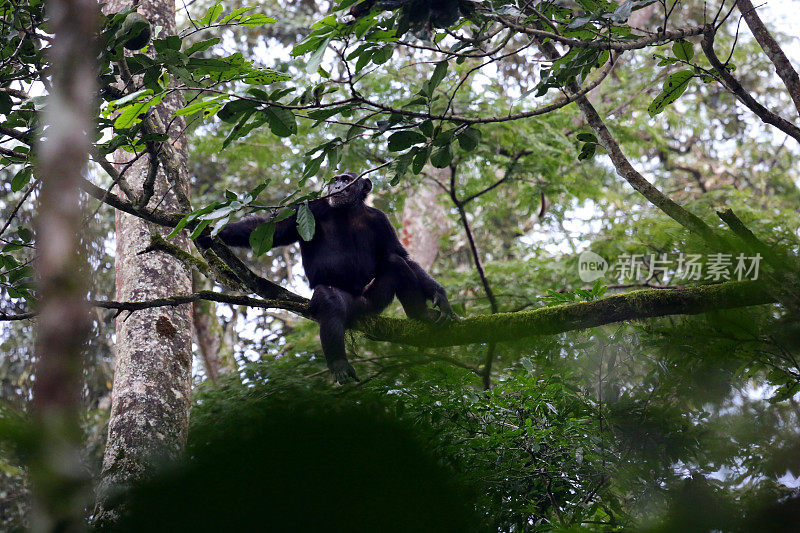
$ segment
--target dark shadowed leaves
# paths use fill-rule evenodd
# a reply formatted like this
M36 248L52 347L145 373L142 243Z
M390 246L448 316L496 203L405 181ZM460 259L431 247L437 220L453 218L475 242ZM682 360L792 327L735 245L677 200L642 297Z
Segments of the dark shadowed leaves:
M388 149L393 152L405 150L413 145L426 142L426 137L418 132L406 130L393 133L388 140Z
M480 131L474 127L470 126L456 136L456 137L461 148L467 151L471 151L475 149L480 141L481 137Z
M448 144L438 148L432 153L430 157L430 161L433 166L437 168L444 168L448 166L452 162L453 154L452 149L450 144Z

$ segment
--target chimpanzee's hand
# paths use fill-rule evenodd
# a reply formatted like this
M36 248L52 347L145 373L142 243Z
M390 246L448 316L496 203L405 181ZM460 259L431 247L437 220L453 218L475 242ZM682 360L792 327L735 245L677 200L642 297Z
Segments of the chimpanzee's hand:
M352 381L360 381L356 374L354 369L346 359L343 358L339 359L335 359L329 363L329 369L334 378L337 383L342 384Z
M197 248L202 250L210 248L213 244L212 239L209 235L201 235L194 241Z

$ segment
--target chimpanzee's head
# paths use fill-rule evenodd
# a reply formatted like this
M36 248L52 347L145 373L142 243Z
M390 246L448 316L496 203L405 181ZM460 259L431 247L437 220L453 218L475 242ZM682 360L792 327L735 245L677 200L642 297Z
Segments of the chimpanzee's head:
M372 189L372 182L367 178L358 178L357 173L348 172L334 176L334 177L328 188L328 202L331 207L342 207L354 205L358 202L363 202L366 198Z

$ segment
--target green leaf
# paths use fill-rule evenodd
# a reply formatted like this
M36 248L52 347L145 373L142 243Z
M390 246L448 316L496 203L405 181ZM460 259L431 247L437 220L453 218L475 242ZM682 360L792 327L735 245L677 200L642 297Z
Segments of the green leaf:
M430 159L431 164L436 168L445 168L450 165L452 161L453 155L452 149L450 143L439 148L431 154Z
M217 117L224 122L233 123L237 122L244 113L251 113L257 108L259 104L250 100L236 99L238 100L233 100L224 105L217 113Z
M412 162L411 169L415 175L420 173L424 167L427 162L432 150L432 146L427 146L422 148L418 148Z
M190 115L200 111L204 109L218 104L225 96L220 95L210 98L206 100L199 100L192 103L183 108L176 111L175 114L177 116L181 116Z
M434 128L433 124L431 120L426 120L420 124L419 127L420 130L426 137L431 138L433 137Z
M32 176L32 169L30 166L26 166L17 172L14 176L11 181L11 187L12 191L17 192L23 189L29 183Z
M336 19L336 15L331 14L316 22L312 24L311 29L319 29L327 27L331 28L336 27L337 23Z
M261 256L272 248L274 234L276 226L274 221L270 220L256 227L251 233L249 237L249 242L253 251L256 256Z
M265 120L261 122L257 119L248 123L248 121L254 113L252 112L248 112L244 114L223 141L222 145L222 149L227 148L233 141L243 137L250 133L258 125L262 124Z
M434 91L445 77L448 69L448 61L442 61L437 64L431 77L426 83L426 93L428 96L432 96Z
M203 17L200 19L199 23L202 25L209 25L213 22L216 21L223 11L223 9L220 3L217 3L209 8Z
M362 69L369 63L371 59L373 54L373 50L367 50L360 55L356 63L355 68L355 72L358 73Z
M9 114L11 111L13 106L13 102L9 94L2 92L4 93L0 93L0 114Z
M683 70L669 76L662 87L662 91L653 101L648 108L648 112L652 117L660 113L670 104L677 100L685 91L690 81L694 76L693 70Z
M184 51L185 55L189 56L195 53L204 51L213 46L219 43L221 39L217 37L197 42L193 44Z
M320 32L316 31L310 34L306 39L294 47L290 54L293 57L304 55L309 52L316 50L321 46L323 42L329 40L328 35L329 31ZM326 42L325 46L327 46Z
M247 27L258 27L267 24L274 23L278 20L276 18L267 16L262 14L255 14L247 17L242 18L240 25Z
M230 220L230 216L226 216L217 220L214 224L211 232L211 236L213 237L217 236L221 229L226 225L227 225Z
M679 61L676 57L668 57L658 54L654 54L654 59L659 59L658 66L665 66L673 64Z
M114 126L115 129L125 129L139 123L151 107L160 103L165 93L161 93L150 99L135 102L123 109L119 116L115 119Z
M249 28L257 28L258 26L262 26L266 24L272 24L279 21L274 17L270 17L263 15L257 14L259 15L251 15L248 17L244 17L240 23L241 26L245 26Z
M322 41L310 57L308 62L306 66L306 72L311 73L315 72L319 67L324 56L324 54L328 47L333 35L329 35L327 38Z
M117 100L112 101L111 104L112 105L119 108L135 100L144 95L153 94L153 91L148 89L142 89L129 94L124 97Z
M289 110L272 106L263 110L264 115L272 133L280 137L287 137L297 133L297 124L294 114Z
M437 146L441 146L448 145L452 142L455 130L454 128L438 133L434 139L433 145Z
M235 19L238 19L244 13L254 9L258 6L246 6L236 9L229 14L224 17L221 21L222 24L227 23Z
M338 106L319 109L312 111L308 112L308 117L318 121L323 121L327 119L348 109L352 109L352 105L346 105L342 106Z
M20 226L17 230L19 237L22 241L26 243L30 243L33 238L33 232L28 228Z
M598 145L591 143L587 143L583 145L583 146L578 156L578 160L584 160L592 158L595 154Z
M399 181L406 173L414 155L414 150L410 150L397 158L392 165L392 168L395 174L391 181L391 185L396 185Z
M672 49L673 53L677 59L685 61L691 61L694 55L693 44L690 42L683 40L678 40L673 43Z
M480 131L476 128L469 126L456 137L461 148L467 151L472 151L477 147L481 137Z
M307 203L303 203L298 206L297 213L297 224L298 232L303 240L309 241L313 238L315 231L315 219Z
M422 106L427 105L428 99L423 96L419 96L412 99L406 103L402 106L403 108L417 106Z
M182 40L179 36L175 35L169 35L165 40L166 44L169 49L177 51L180 50L182 44Z
M198 238L203 231L211 222L211 220L201 220L191 233L190 238L194 239ZM172 236L172 234L169 235Z
M386 63L391 58L393 54L394 48L391 44L387 44L372 55L372 60L374 64L378 65Z
M414 145L426 142L427 140L425 136L417 132L408 130L396 132L389 136L388 143L388 150L393 152L402 151Z
M271 69L260 69L258 70L254 70L246 75L242 78L245 83L252 85L268 85L274 83L291 79L291 76Z
M219 202L215 201L208 205L184 216L179 222L170 234L166 236L166 239L170 239L174 237L183 230L186 225L190 222L197 219L200 216L210 212L217 208L220 204ZM194 239L200 233L195 229L192 234Z
M301 177L301 181L303 182L312 176L316 175L319 171L322 162L325 158L326 154L324 152L317 157L308 161L305 166L303 173Z

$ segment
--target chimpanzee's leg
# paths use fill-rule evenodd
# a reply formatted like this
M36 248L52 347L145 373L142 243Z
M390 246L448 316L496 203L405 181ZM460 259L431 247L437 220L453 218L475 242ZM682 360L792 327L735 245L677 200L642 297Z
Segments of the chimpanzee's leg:
M405 313L411 318L422 320L429 320L429 310L426 304L426 299L421 285L416 275L403 258L397 255L391 255L385 263L379 266L380 270L373 281L366 287L360 300L359 311L374 314L380 313L390 304L395 294L403 306Z
M337 383L343 383L352 379L358 380L355 371L347 360L345 344L345 327L353 317L355 306L355 297L345 291L326 285L320 285L315 288L310 304L310 311L317 320L320 328L320 338L327 365Z
M364 289L361 296L357 299L356 312L357 317L369 314L379 314L390 305L395 296L396 288L396 284L393 273L387 270L378 274Z

